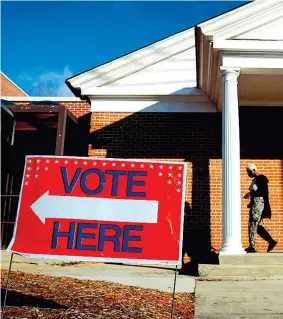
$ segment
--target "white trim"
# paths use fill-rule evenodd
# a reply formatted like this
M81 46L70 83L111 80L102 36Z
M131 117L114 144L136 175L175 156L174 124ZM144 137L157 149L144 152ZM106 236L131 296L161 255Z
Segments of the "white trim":
M283 5L282 0L264 0L262 1L253 1L245 5L230 11L226 13L214 18L204 22L198 25L201 29L204 34L208 36L212 36L217 33L222 36L224 36L224 33L227 29L229 33L232 32L239 34L239 26L240 28L244 27L244 32L249 31L257 27L261 23L261 19L253 19L258 13L264 15L269 11L274 8L278 11L277 5ZM273 19L272 18L272 14L269 13L269 18Z
M214 34L214 38L226 38L226 39L237 36L239 34L245 33L255 29L261 26L277 19L282 16L283 10L283 4L282 0L265 0L266 6L265 8L261 8L261 10L258 10L251 15L244 16L243 18L238 17L236 20L234 15L233 17L233 21L229 24L216 31Z
M263 73L268 73L273 74L272 72L277 69L276 74L278 74L280 68L283 74L283 57L282 53L263 54L260 52L254 52L250 54L247 51L246 53L242 52L231 52L227 53L223 52L225 53L221 53L222 65L227 68L241 68L241 73L249 73L251 69L268 69Z
M96 113L110 112L125 113L147 112L154 113L213 113L217 112L216 106L207 99L204 101L159 101L155 100L147 101L141 100L135 101L123 100L119 101L109 100L91 100L91 112Z
M22 97L1 96L0 98L4 100L10 101L21 102L26 102L49 101L68 102L74 102L79 101L84 102L86 101L82 100L78 97L37 97L32 96Z
M6 75L1 71L2 72L0 72L2 76L3 76L10 82L19 90L24 94L27 96L29 95L14 82Z
M66 80L74 88L86 88L106 85L119 79L125 77L159 62L167 59L177 54L185 51L195 46L194 27L193 27L170 37L154 43L148 46L98 67L82 73Z
M174 102L204 102L209 101L207 96L205 95L196 96L184 95L130 95L122 95L124 94L118 95L89 95L90 100L95 101L154 101L159 102L163 101Z
M141 98L145 97L149 98L161 96L162 97L168 96L177 98L182 97L187 97L187 98L204 96L203 92L196 88L189 88L190 92L184 94L183 90L180 90L180 92L173 92L168 94L168 90L161 88L157 88L153 85L151 88L146 90L142 87L128 87L112 86L98 87L94 87L87 89L82 90L82 95L92 97L102 97L100 98L109 97L114 97L112 98L119 97L141 97Z
M261 74L281 74L280 60L270 60L273 58L282 58L283 46L283 41L237 40L233 38L267 24L283 16L283 0L257 0L233 10L213 19L207 21L198 25L198 32L196 33L199 50L199 68L198 73L199 85L203 92L209 95L211 101L215 104L219 103L219 88L220 84L219 67L222 65L229 68L241 68L241 73L253 74L258 71ZM211 41L213 44L213 49L209 51L208 46Z
M266 51L277 52L275 51L283 52L283 41L278 40L274 41L264 40L247 40L243 39L227 40L220 39L220 40L217 39L213 41L213 47L217 49L224 50L231 49L236 50L253 51L259 51L261 52Z

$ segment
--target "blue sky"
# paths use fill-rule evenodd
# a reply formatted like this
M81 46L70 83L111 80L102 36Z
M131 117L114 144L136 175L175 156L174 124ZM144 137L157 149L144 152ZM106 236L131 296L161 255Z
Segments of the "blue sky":
M151 2L117 2L84 2L80 1L74 2L16 2L2 2L1 70L23 89L31 95L58 96L65 96L72 95L64 83L65 79L71 76L104 63L197 24L210 18L230 10L245 3L241 1L223 1Z

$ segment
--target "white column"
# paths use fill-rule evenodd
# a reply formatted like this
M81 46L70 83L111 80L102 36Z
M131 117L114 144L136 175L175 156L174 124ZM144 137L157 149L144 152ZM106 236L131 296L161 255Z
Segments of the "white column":
M241 204L240 181L240 154L239 131L238 91L238 83L237 79L239 74L239 70L232 69L228 69L221 67L222 77L222 94L223 98L222 113L222 236L223 236L220 254L241 254L245 253L241 243Z

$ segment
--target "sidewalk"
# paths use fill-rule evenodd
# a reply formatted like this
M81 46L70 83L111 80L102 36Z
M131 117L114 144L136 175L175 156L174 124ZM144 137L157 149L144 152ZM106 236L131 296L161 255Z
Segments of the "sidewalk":
M269 319L283 319L283 280L250 280L248 281L197 281L196 286L195 299L196 297L195 319Z
M54 276L61 277L69 277L81 279L85 279L111 282L123 284L131 286L136 286L144 288L157 289L167 292L173 292L174 276L174 271L175 267L163 266L142 266L119 264L89 263L65 263L61 261L53 260L36 259L26 258L18 255L14 255L12 267L12 272L17 270L21 271ZM181 276L177 275L176 292L184 292L193 293L195 289L195 280L193 277ZM1 251L1 266L4 270L9 268L10 254L4 251Z

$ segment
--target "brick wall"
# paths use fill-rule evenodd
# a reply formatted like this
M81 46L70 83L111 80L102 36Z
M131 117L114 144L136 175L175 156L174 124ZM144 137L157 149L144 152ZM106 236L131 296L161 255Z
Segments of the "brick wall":
M25 94L18 88L7 78L1 74L1 96L14 96L12 97L19 96L26 96L26 94Z
M90 105L85 101L79 101L77 102L60 102L60 104L68 108L75 116L80 117L84 115L85 115L90 112Z
M186 250L208 250L212 247L216 249L221 248L221 220L222 210L221 205L222 193L221 178L222 174L221 165L221 113L92 113L89 142L89 156L120 158L138 158L186 161L188 163L186 196L184 245ZM280 241L276 248L278 250L283 250L283 128L282 124L283 108L241 107L240 114L242 194L247 190L251 181L247 176L245 170L247 163L253 162L257 164L261 172L265 174L270 180L270 198L272 210L272 219L263 222L274 238ZM88 102L60 102L78 117L89 114L90 108ZM248 245L248 216L247 201L242 199L242 235L244 248ZM265 250L267 245L263 240L257 237L257 250Z
M140 158L187 161L188 165L186 199L184 245L186 250L210 250L213 246L216 250L221 247L221 199L222 195L221 182L221 114L208 113L92 113L91 120L89 156L119 158ZM272 210L272 219L263 221L266 228L279 243L275 249L283 251L283 129L282 122L283 108L243 107L240 110L242 194L247 190L251 181L247 176L245 170L246 164L252 162L257 164L261 172L265 174L270 180L270 199ZM248 246L248 216L247 201L242 199L242 234L244 247ZM257 244L257 250L266 250L267 244L258 237Z

